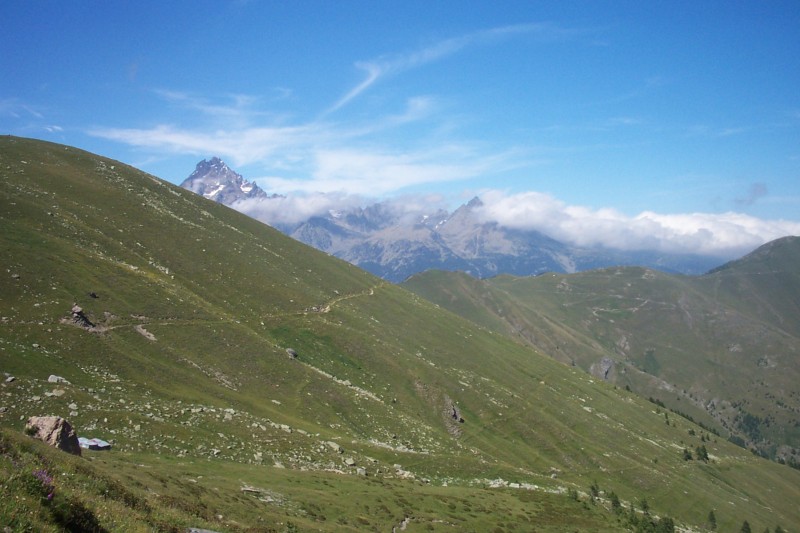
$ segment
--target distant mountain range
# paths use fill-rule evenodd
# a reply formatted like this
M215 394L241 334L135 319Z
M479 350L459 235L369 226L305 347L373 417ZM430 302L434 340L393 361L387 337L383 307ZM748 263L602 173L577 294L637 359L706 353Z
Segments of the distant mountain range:
M653 251L627 251L598 248L582 248L560 242L536 231L513 230L481 219L478 212L482 204L477 197L452 212L440 209L410 211L389 203L377 203L364 207L344 207L291 224L273 224L276 228L298 240L356 265L388 281L400 282L417 273L432 269L465 272L476 278L486 278L501 274L524 276L550 272L569 273L611 266L634 265L654 268L666 272L686 274L701 274L721 264L721 258L683 254L669 254ZM279 196L269 195L253 183L247 182L217 157L197 163L196 170L180 185L205 197L246 212L254 212L252 199L268 201Z

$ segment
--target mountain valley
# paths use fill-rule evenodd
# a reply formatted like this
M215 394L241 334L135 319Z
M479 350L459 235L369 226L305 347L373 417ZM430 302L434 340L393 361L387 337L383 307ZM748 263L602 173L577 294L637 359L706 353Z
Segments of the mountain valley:
M646 380L673 385L702 370L747 388L746 412L762 418L760 407L781 401L789 413L796 408L796 296L785 287L796 284L795 241L785 240L700 278L672 276L641 267L522 278L503 276L484 281L466 276L432 272L400 286L296 240L237 211L121 163L64 145L4 136L0 140L0 216L3 265L0 274L0 520L13 530L180 531L199 528L216 531L732 531L747 521L756 531L779 526L791 532L800 522L800 472L729 442L722 419L735 429L736 418L701 417L702 409L680 409L699 423L673 412L669 394L652 403L625 388L647 395ZM67 418L79 435L110 441L111 451L85 450L76 458L25 436L25 420L43 414ZM789 416L757 427L772 442L794 443ZM689 386L679 402L710 399L706 391ZM677 324L690 324L691 345L678 344ZM615 361L612 371L587 373L603 356ZM702 352L718 337L726 338L727 351ZM703 356L701 370L689 364L688 351ZM650 321L661 336L639 334ZM734 372L724 360L729 353L738 358ZM681 355L679 370L669 370L668 361ZM77 306L87 322L75 320Z
M494 331L505 331L510 336L560 360L694 418L767 457L795 464L800 460L800 379L798 363L800 356L800 261L800 237L787 237L767 244L745 257L697 277L677 276L639 267L611 268L567 275L553 274L525 278L505 276L480 281L458 273L430 272L413 277L403 286Z

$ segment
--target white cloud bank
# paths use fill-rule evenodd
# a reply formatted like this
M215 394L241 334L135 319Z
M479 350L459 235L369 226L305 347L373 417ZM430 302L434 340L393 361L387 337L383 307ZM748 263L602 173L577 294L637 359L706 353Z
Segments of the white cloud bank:
M553 238L579 246L597 246L625 250L653 250L671 253L687 253L730 258L737 257L769 241L788 235L800 235L800 223L786 220L766 220L740 213L731 212L716 214L707 213L661 214L646 210L632 218L612 209L591 209L586 207L569 205L546 194L535 192L508 194L498 191L489 191L481 195L484 205L480 211L484 220L493 221L508 228L539 231Z
M279 227L287 225L294 225L316 216L324 215L331 211L345 210L357 208L363 204L364 200L358 196L350 195L320 193L303 194L288 196L278 196L265 199L249 199L238 201L231 206L241 212L270 225Z
M512 194L490 189L480 195L483 205L477 208L477 215L482 222L494 222L509 229L537 231L563 242L580 247L599 247L629 251L641 250L680 254L695 254L727 260L739 257L772 240L789 235L800 235L800 222L781 220L766 220L740 213L730 212L717 214L707 213L664 214L646 211L632 217L611 209L595 209L567 204L549 195L537 191ZM246 200L233 205L236 209L273 226L295 225L315 216L322 216L334 211L345 212L365 206L375 201L364 196L338 193L313 192L256 200ZM447 207L441 195L395 197L381 202L381 210L398 220L413 221Z

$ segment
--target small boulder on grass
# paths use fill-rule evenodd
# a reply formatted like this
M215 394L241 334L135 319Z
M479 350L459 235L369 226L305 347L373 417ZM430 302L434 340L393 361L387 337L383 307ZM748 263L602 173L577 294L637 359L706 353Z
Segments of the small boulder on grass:
M25 429L25 433L46 443L54 447L80 457L81 453L78 437L73 427L63 418L56 416L46 416L42 417L34 416L28 419Z

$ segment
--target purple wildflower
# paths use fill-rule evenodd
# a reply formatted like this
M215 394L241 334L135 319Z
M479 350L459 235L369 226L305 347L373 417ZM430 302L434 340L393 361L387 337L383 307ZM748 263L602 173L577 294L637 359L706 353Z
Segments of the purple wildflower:
M41 469L33 471L33 476L38 479L41 484L43 491L48 492L46 497L48 501L52 500L54 496L55 490L54 481L52 476L44 469Z
M45 486L49 486L53 484L53 479L44 468L33 472L33 476L40 480L41 483Z

